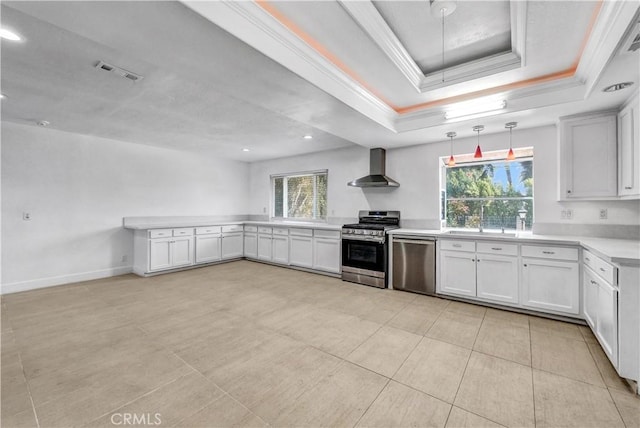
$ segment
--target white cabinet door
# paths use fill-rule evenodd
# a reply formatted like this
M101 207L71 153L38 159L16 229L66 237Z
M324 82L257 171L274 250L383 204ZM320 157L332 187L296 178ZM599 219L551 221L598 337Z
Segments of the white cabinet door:
M223 233L222 237L221 250L221 255L223 260L226 259L238 258L243 256L243 233Z
M173 238L171 246L171 253L172 267L176 267L187 266L193 264L194 259L193 252L193 241L192 237L177 238Z
M597 317L598 301L598 279L591 271L591 270L585 267L583 270L583 310L585 319L595 333L598 316Z
M258 259L269 261L273 260L272 259L272 235L266 235L258 234Z
M570 262L528 258L522 258L521 276L522 280L522 292L521 305L575 315L579 314L580 306L579 302L580 290L578 262Z
M341 240L330 238L316 238L313 239L313 268L316 269L334 273L340 273L341 269L341 261L340 257L341 253Z
M518 304L518 261L517 257L482 254L477 254L476 268L477 270L477 297L483 298L500 302L506 302L514 304Z
M171 245L172 238L168 238L164 239L153 239L149 240L149 272L160 270L167 269L172 267L171 252Z
M196 263L208 263L221 260L221 236L216 234L211 234L209 235L202 235L196 236L195 245L195 249Z
M617 341L618 329L618 293L616 289L604 281L598 281L598 296L596 334L601 344L603 349L611 361L614 367L618 367L618 345Z
M561 120L560 125L560 155L559 160L560 184L560 192L559 196L561 200L610 198L617 196L617 159L616 114L601 114Z
M290 264L296 266L312 268L313 264L313 239L310 237L294 236L290 236Z
M256 233L245 233L244 238L244 256L248 258L257 258L257 249L258 241Z
M468 296L476 296L476 270L475 253L452 251L443 251L440 252L440 267L441 271L440 280L441 278L440 291L444 294L450 294Z
M289 264L289 237L285 236L274 235L272 239L273 246L272 247L272 261L276 263L285 264Z
M637 95L634 100L621 111L618 116L618 194L621 196L640 196L640 110Z

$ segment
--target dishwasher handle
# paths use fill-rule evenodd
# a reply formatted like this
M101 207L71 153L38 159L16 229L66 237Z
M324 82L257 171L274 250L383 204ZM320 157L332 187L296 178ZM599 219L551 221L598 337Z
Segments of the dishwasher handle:
M410 244L427 245L435 245L435 239L416 239L398 238L394 238L393 241L395 243L406 243Z

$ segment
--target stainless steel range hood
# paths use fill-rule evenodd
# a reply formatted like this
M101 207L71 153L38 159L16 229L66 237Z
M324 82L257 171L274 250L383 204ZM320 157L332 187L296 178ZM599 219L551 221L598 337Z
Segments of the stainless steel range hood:
M370 149L370 174L347 183L349 186L358 187L399 187L399 183L385 175L385 171L386 153L385 149L379 148Z

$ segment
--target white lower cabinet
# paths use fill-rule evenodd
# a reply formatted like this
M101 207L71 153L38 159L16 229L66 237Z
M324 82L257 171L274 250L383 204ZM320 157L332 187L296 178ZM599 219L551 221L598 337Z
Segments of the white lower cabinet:
M341 248L340 231L322 230L314 230L313 245L313 269L336 273L341 273Z
M196 236L195 245L196 263L207 263L221 260L221 235L217 235L210 235Z
M518 304L518 257L494 255L477 254L476 264L477 274L477 297L500 302L505 302L514 304Z
M294 229L290 229L289 244L290 251L289 252L289 261L291 265L308 268L313 268L313 230L309 229Z
M476 297L476 271L475 252L451 251L441 251L440 256L440 268L441 272L440 281L440 291L446 294Z
M192 265L194 261L193 229L179 228L181 229L165 229L159 230L139 231L134 238L134 245L139 248L134 248L134 272L142 274L149 272L154 272L182 267Z
M546 246L540 245L521 245L521 288L522 294L520 303L524 306L573 316L580 315L580 275L578 257L578 248L572 247Z
M221 259L224 260L244 257L243 245L243 225L229 225L227 226L222 226Z
M611 265L598 257L585 250L583 254L583 292L584 314L585 318L614 367L619 368L618 351L618 290L616 282L615 268Z
M258 259L268 261L272 261L272 228L268 227L258 227Z
M256 259L257 257L258 237L257 232L257 227L255 226L246 225L244 229L244 256L247 258L251 258Z
M288 265L289 263L289 242L288 229L276 228L273 229L272 244L272 261L276 263Z

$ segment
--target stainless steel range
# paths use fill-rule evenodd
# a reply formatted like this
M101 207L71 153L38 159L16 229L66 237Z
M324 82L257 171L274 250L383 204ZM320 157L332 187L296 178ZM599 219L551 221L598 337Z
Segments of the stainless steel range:
M387 231L399 228L400 216L400 211L359 211L359 223L342 225L342 280L383 288L387 288L388 252Z

